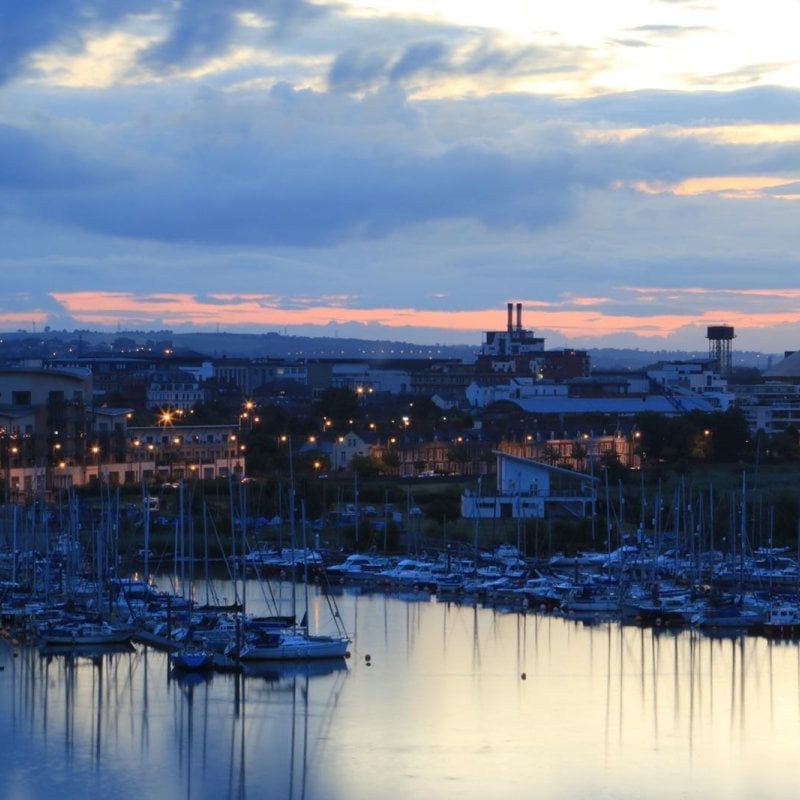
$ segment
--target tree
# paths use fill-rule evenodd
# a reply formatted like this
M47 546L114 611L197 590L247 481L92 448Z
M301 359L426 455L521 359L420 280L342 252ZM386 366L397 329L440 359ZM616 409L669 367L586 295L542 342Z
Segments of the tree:
M561 459L559 451L554 447L549 444L545 446L543 453L543 461L553 466L557 465Z
M366 477L373 477L381 474L383 465L381 461L372 456L361 456L357 455L352 457L349 468L351 472L356 472L360 475Z
M316 405L318 415L327 417L340 424L346 424L349 419L358 420L363 416L363 408L356 392L345 388L328 388L322 394Z
M795 461L800 460L800 433L796 427L790 425L783 431L773 436L770 440L769 449L776 459L782 461Z
M612 450L606 450L599 458L601 469L607 469L609 482L613 484L624 478L626 471L617 454Z
M400 465L400 457L395 451L388 450L383 453L381 460L384 465L389 469L397 469Z
M588 456L588 450L582 443L578 442L573 446L572 453L572 459L577 470L582 472L585 468L585 462Z

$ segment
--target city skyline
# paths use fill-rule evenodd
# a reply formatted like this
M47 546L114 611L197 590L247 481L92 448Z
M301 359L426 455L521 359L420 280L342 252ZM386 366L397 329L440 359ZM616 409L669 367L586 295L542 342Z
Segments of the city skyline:
M775 352L793 348L800 329L795 202L800 184L800 78L791 34L800 20L797 4L777 1L771 15L745 4L657 0L595 8L576 1L523 11L514 3L311 2L156 2L50 1L13 7L0 35L0 227L4 241L0 328L37 326L291 332L476 345L482 330L502 328L505 301L523 301L526 324L551 345L703 349L706 324L734 324L741 349Z

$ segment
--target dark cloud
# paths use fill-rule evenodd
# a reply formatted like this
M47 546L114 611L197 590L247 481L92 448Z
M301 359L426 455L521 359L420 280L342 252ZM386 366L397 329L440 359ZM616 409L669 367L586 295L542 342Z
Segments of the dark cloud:
M169 180L143 179L115 191L113 201L108 191L85 191L65 204L60 197L45 197L40 207L61 221L101 233L143 239L234 244L323 246L351 237L379 237L410 224L453 218L472 218L490 226L516 224L534 228L560 221L569 211L572 191L561 167L549 161L526 161L476 149L457 150L429 158L402 151L388 158L323 153L317 148L305 153L262 155L255 164L245 157L232 173L230 160L205 153L204 164L193 162Z
M379 238L410 225L468 218L491 228L519 227L534 230L571 220L578 191L606 188L620 181L674 182L695 176L780 174L800 171L800 144L792 142L763 145L726 144L695 137L673 137L657 131L623 140L576 141L567 124L531 129L528 105L503 109L498 100L434 101L426 105L409 104L398 87L362 97L292 90L283 84L264 99L231 99L222 93L202 92L191 112L126 133L124 151L99 148L92 159L85 158L80 136L57 130L59 146L13 127L0 128L0 189L27 188L26 196L0 194L5 206L13 202L31 219L46 219L96 233L156 241L225 244L323 246L354 238ZM472 129L457 135L433 117L444 111L454 123L480 109L497 130L478 137ZM362 63L350 66L351 74L379 69ZM158 159L151 158L157 140Z
M4 0L0 17L0 85L11 80L26 66L28 59L34 52L55 44L80 50L86 32L93 30L102 30L115 24L129 15L153 9L152 0Z
M584 50L567 48L505 45L486 35L471 36L465 41L462 33L461 39L448 42L437 39L411 42L398 54L385 47L383 51L348 49L336 57L329 71L328 84L334 90L355 91L378 87L387 83L408 81L422 73L430 75L469 75L492 74L508 77L524 75L551 74L575 71L585 54Z
M447 45L440 41L416 42L409 46L397 61L393 64L389 73L389 78L394 81L403 80L424 71L448 69L447 61L450 55Z
M338 55L334 61L329 71L328 82L332 89L343 91L357 91L363 88L371 86L387 73L388 60L386 55L379 52L350 49Z
M46 136L15 126L0 123L0 190L13 190L29 192L72 187L80 188L106 181L119 174L119 170L111 165L95 163L71 149L49 141Z
M225 52L230 45L243 31L237 16L244 12L256 14L268 25L266 36L270 41L281 37L293 26L301 22L321 16L325 12L321 6L301 0L180 0L168 33L164 39L147 49L141 56L140 62L151 68L182 66L199 63Z
M779 123L800 122L800 90L776 86L761 86L731 91L676 91L650 90L602 95L578 101L555 101L550 107L551 113L556 117L586 120L595 124L612 123L630 125L695 125L749 123ZM532 103L540 105L540 98L533 98Z
M622 141L593 143L581 148L578 157L578 169L588 183L603 185L615 180L636 181L675 182L690 178L722 176L777 175L800 170L800 143L794 142L770 144L733 144L689 137L673 137L654 132Z
M652 45L644 40L636 39L614 39L613 42L618 45L625 47L638 48L645 47L649 47Z
M505 75L520 75L551 74L577 71L589 54L584 48L525 46L508 46L499 43L490 38L481 38L468 52L464 58L454 64L454 71L473 74L486 73Z
M89 33L106 30L120 24L133 15L144 13L161 15L166 37L141 53L141 62L153 70L198 63L225 52L232 42L245 34L237 15L247 11L256 14L267 24L266 29L253 28L255 41L278 41L297 25L322 16L333 6L324 7L304 0L180 0L170 3L153 0L5 0L0 18L0 84L7 82L25 68L31 55L52 46L81 50Z
M148 168L145 159L150 143L143 137L129 160L142 165L134 177L108 185L83 186L80 192L43 187L22 204L31 217L48 219L98 233L162 241L304 245L324 245L352 237L380 237L410 224L460 218L474 219L488 226L522 226L533 229L558 222L571 213L575 185L569 155L556 148L518 157L493 147L456 143L428 152L418 144L420 132L395 113L374 113L374 97L360 103L341 95L336 109L325 95L295 98L285 89L257 108L231 106L225 99L211 97L186 125L186 129L163 137L159 163ZM315 113L318 122L308 125L301 119ZM385 106L397 105L403 98L386 99Z

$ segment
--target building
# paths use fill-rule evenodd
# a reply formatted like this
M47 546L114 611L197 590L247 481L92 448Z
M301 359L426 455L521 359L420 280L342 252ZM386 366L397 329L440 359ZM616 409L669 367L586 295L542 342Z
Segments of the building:
M481 348L481 355L486 358L505 362L517 356L530 356L544 351L544 338L535 337L533 331L522 328L522 303L516 303L516 324L514 324L513 314L514 310L513 303L507 303L507 326L505 330L499 331L486 331Z
M173 369L169 370L158 370L146 374L147 382L145 404L148 409L158 409L163 408L187 410L203 402L204 394L199 381L193 374L182 370Z
M362 437L351 431L345 435L338 437L333 444L331 454L331 468L338 470L348 470L354 457L368 457L371 453L370 446Z
M239 426L234 424L224 425L194 425L131 427L127 429L127 463L138 465L134 471L140 481L154 477L169 478L191 477L195 476L207 479L222 477L235 473L243 474L245 466L245 450L239 439ZM143 465L153 461L153 475L145 474Z
M763 376L765 380L771 383L778 382L790 384L800 384L800 351L786 351L784 359L773 365L765 371Z
M494 452L497 462L497 484L494 492L483 487L479 478L477 491L466 490L461 500L461 512L463 518L500 519L568 517L584 518L595 512L597 478L586 474L498 451Z
M481 385L474 382L467 387L465 394L467 402L472 408L484 408L494 403L506 401L514 401L539 397L567 397L569 390L566 384L549 381L537 381L532 378L524 378L512 377L505 383L494 385Z
M486 473L493 465L489 447L485 442L475 441L458 435L455 440L415 441L405 438L398 440L393 437L388 441L375 444L371 449L372 456L383 463L386 474L401 477L416 477L422 475L478 475Z
M800 430L800 383L796 384L773 379L766 383L736 387L737 405L745 415L751 432L755 433L760 430L770 436L784 432L788 427L794 427Z
M620 432L610 435L595 436L590 433L579 434L574 438L559 438L541 439L531 436L521 442L502 442L497 449L506 454L581 471L594 471L598 465L610 459L617 461L626 468L637 469L641 468L641 456L637 432L633 431L629 436Z
M509 374L531 376L537 380L561 381L588 375L591 368L589 356L585 351L570 349L544 350L545 339L534 335L533 331L522 327L522 303L516 303L516 324L513 318L513 303L507 305L507 329L503 331L487 331L474 367L476 373Z
M315 359L308 362L308 383L317 397L328 388L346 388L363 395L383 393L398 395L418 392L415 382L419 376L441 364L459 364L452 360L434 360L407 358L385 359L349 358L347 359Z
M0 369L0 404L5 406L26 407L40 407L59 404L78 404L84 406L91 406L93 384L91 371L84 368L62 369L18 366Z
M284 381L291 381L303 384L307 383L308 373L305 360L272 358L254 359L224 357L213 361L213 379L220 384L236 387L243 396L249 397L261 387L267 384Z
M0 369L0 462L6 468L48 463L54 458L83 458L91 429L92 376L90 371L83 369L52 369L20 366Z

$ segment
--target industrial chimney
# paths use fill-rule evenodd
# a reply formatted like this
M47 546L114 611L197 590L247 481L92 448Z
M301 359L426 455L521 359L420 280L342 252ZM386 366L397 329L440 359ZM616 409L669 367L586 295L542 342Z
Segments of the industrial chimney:
M513 303L509 302L507 305L507 329L509 334L513 331Z
M516 306L517 326L518 331L522 331L522 303L518 302Z

